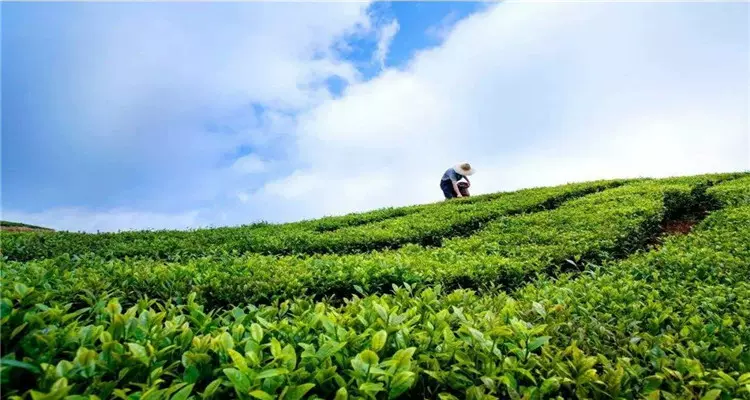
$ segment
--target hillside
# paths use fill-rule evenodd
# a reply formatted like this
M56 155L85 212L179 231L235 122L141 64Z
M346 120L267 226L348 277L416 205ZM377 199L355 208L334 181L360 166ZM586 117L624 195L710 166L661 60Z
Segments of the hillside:
M2 232L2 385L4 397L43 398L145 398L342 399L431 398L449 399L636 398L750 398L750 173L732 173L656 179L608 180L538 188L279 225L267 224L189 231L151 231L102 234L18 232Z
M52 232L52 229L23 223L7 221L0 221L0 230L5 231L9 231L13 232L14 231L18 232L23 231L39 231Z

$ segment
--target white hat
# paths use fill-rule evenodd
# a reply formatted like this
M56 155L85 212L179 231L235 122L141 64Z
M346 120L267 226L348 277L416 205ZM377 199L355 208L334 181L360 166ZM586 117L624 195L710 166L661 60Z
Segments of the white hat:
M456 173L467 176L473 175L476 171L471 166L468 162L464 162L456 165L453 168Z

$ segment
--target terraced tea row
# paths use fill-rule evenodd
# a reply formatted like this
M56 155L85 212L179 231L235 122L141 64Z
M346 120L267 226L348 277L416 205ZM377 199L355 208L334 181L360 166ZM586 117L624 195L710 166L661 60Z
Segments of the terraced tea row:
M254 248L255 252L266 254L290 254L361 253L377 250L398 248L407 244L414 244L424 246L438 246L444 238L466 236L480 229L488 222L501 216L538 211L555 208L567 200L621 185L623 181L616 180L523 190L500 196L493 201L477 202L452 202L417 213L372 224L350 228L343 228L329 234L317 235L306 232L301 232L293 238L286 236L264 238ZM289 246L286 240L291 240L294 246Z
M619 185L625 181L613 180L523 190L514 192L440 204L424 205L411 208L382 210L359 217L354 215L282 225L259 224L242 228L224 228L183 232L132 232L100 235L60 232L50 235L35 233L3 233L3 255L11 260L23 261L54 257L66 254L82 256L90 253L109 259L121 259L133 257L172 260L176 261L211 255L241 255L249 252L273 255L296 254L365 252L412 243L423 244L436 244L444 237L466 235L478 229L486 222L502 215L541 210L554 207L568 199ZM369 221L366 225L353 226L358 217L358 222ZM331 230L335 225L339 229Z
M488 399L505 398L747 398L750 394L750 354L745 347L750 341L750 282L750 204L714 212L691 235L671 238L657 251L638 254L622 262L611 262L575 277L563 276L557 282L541 280L513 294L478 295L465 289L446 294L439 288L417 289L404 285L391 294L354 298L341 308L300 298L262 307L246 306L217 314L205 311L192 294L184 306L171 301L144 301L125 309L115 299L95 298L90 307L78 309L66 299L58 302L54 287L23 285L35 279L2 271L2 382L5 397L17 395L54 398L70 395L144 399L159 398L185 399L192 395L207 398L394 398Z
M379 209L375 211L275 225L266 223L259 223L237 227L202 229L190 231L144 231L90 234L66 232L58 232L53 235L36 233L4 234L3 255L9 259L22 261L54 257L64 254L77 255L85 255L91 253L107 258L141 257L176 260L210 254L210 249L219 248L216 252L223 253L234 244L247 242L248 235L281 235L298 231L322 232L335 230L340 228L366 224L406 215L416 212L427 206L415 206L411 207Z
M707 194L710 198L715 200L720 206L732 206L750 204L750 190L747 189L750 187L750 176L746 176L726 182L720 185L712 187L707 190Z
M688 184L663 185L658 182L642 182L600 192L566 203L555 210L503 218L489 224L474 237L448 240L443 248L428 249L413 245L397 250L354 255L331 255L275 257L258 255L197 259L182 263L166 263L151 260L103 261L96 258L63 258L23 263L6 263L4 270L27 279L25 283L46 282L60 298L97 297L105 291L132 302L143 296L160 299L185 299L188 293L196 292L201 302L213 308L250 302L265 302L305 294L317 296L346 296L361 290L372 292L386 290L393 284L440 283L449 287L475 287L493 284L516 287L539 273L546 273L567 265L566 261L599 261L623 256L641 247L658 232L659 224L671 210L664 203L675 205L689 203L700 195Z

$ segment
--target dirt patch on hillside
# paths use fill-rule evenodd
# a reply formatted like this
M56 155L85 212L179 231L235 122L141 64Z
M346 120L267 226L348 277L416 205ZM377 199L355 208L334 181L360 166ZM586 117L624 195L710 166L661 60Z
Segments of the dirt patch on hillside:
M646 242L646 248L654 250L653 249L660 247L668 237L689 234L700 221L701 220L691 218L687 219L683 219L669 220L662 222L659 228L659 232Z
M663 228L663 235L678 235L687 234L691 232L693 228L698 222L694 220L677 220L675 221L668 221L664 224Z
M0 226L0 231L13 232L26 232L30 231L47 232L51 232L54 230L49 229L45 229L33 228L21 226Z

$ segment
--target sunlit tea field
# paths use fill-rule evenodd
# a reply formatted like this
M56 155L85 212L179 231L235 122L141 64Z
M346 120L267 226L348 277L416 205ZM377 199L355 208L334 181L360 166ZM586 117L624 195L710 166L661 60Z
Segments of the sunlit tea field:
M147 231L95 234L43 231L2 231L1 283L2 397L10 399L190 399L219 398L262 399L389 399L393 398L496 399L592 398L599 399L750 399L750 173L731 173L659 179L606 180L537 188L284 224L262 224L188 231Z

